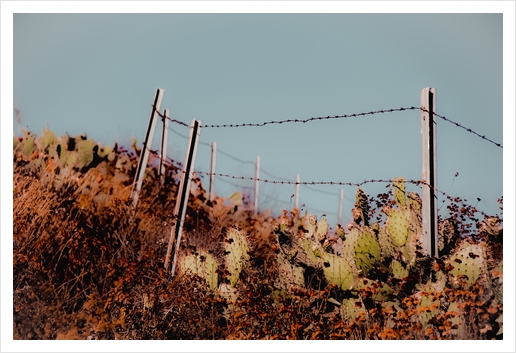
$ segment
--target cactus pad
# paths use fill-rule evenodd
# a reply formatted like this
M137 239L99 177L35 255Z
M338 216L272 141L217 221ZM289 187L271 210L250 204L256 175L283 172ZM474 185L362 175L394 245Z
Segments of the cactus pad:
M408 269L405 269L402 264L398 261L397 260L393 260L391 264L392 273L394 278L401 279L408 277L409 273Z
M408 237L409 231L409 221L406 213L400 210L392 209L389 213L389 218L387 224L387 230L393 241L397 246L403 246L406 242Z
M216 261L212 255L205 251L201 250L196 253L183 257L180 261L180 268L183 273L191 273L205 279L208 286L210 290L214 290L218 288L218 284L217 273L218 266Z
M394 195L395 200L397 204L400 208L403 208L406 204L406 195L405 182L403 177L399 178L395 178L393 183Z
M366 274L380 258L381 251L378 243L375 238L370 232L365 231L360 234L361 235L357 238L355 246L355 262L357 267L361 269Z
M450 272L452 276L459 277L469 285L472 285L478 279L484 265L484 259L481 245L477 244L471 244L465 241L457 252L446 261L454 267Z
M326 279L328 283L337 285L343 290L347 290L351 288L354 282L354 278L351 265L344 259L333 254L323 253L321 258L323 266L322 266L324 273Z
M231 285L235 286L238 280L239 276L244 264L249 258L249 249L248 242L244 234L236 229L233 228L228 231L226 238L225 247L226 254L225 258L226 260L226 267L230 274L229 279Z

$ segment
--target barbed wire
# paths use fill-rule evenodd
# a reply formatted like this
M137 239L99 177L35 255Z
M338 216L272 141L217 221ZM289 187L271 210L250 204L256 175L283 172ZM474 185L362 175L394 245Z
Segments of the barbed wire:
M228 178L236 180L245 180L256 181L273 184L290 185L303 185L307 187L310 185L330 185L351 186L360 187L367 184L376 183L392 183L396 181L393 179L375 179L365 180L361 182L351 182L329 181L304 181L274 180L259 178L240 176L235 176L227 174L217 173L212 173L200 171L194 171L192 172L198 176L216 176ZM404 182L418 186L425 185L431 188L436 192L441 194L451 202L459 203L465 207L472 207L474 211L479 213L485 217L489 217L488 214L467 203L467 200L462 200L458 197L454 197L445 192L433 187L424 180L405 179ZM158 160L163 160L156 152L147 148ZM163 163L176 168L178 167L166 160ZM186 171L182 170L182 174Z
M495 142L484 135L481 135L470 128L468 128L444 116L434 113L435 116L454 125L467 131L472 134L476 135L476 136L489 142L497 146L498 147L503 149L503 146L499 143ZM425 108L421 107L421 111L428 112L426 113L430 112Z
M203 125L202 128L227 128L250 127L262 127L268 125L276 124L293 123L304 123L321 120L340 119L359 117L362 116L396 112L410 110L418 110L421 108L412 106L410 107L406 107L387 109L365 112L341 115L329 116L313 117L306 119L295 119L275 120L258 123L227 124L209 125ZM180 125L189 127L189 125L176 119L172 119L163 115L159 111L155 110L160 117L169 119L171 121Z
M250 127L261 127L273 124L296 123L305 123L320 120L341 119L359 117L369 115L397 112L403 111L420 110L425 112L429 112L427 108L411 106L412 107L407 107L384 109L366 112L349 114L331 116L313 117L306 119L288 119L284 120L268 121L260 123L227 124L211 125L203 125L202 128L227 128ZM477 132L470 128L468 128L444 116L434 112L433 114L437 117L454 125L467 131L472 134L493 144L500 148L503 148L502 144L496 142ZM174 119L165 116L155 109L157 113L162 119L166 118L173 122L183 126L189 127L189 125L181 121Z

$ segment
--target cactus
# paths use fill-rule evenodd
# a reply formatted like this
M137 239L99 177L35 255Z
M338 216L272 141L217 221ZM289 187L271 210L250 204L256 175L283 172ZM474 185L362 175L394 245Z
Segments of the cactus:
M298 235L302 238L311 239L315 236L315 234L317 227L317 216L312 214L304 214L306 215L302 217L302 226L304 230L305 231L301 234Z
M183 273L191 273L205 279L209 289L214 290L218 288L218 282L217 273L218 265L215 259L212 255L207 252L203 250L200 250L194 254L187 255L180 260L180 268Z
M380 258L381 252L380 246L371 231L368 227L364 227L362 232L354 227L348 234L343 245L343 256L348 259L353 259L357 270L367 273Z
M328 232L328 224L326 218L323 217L317 224L316 233L315 235L317 240L321 243L326 239Z
M26 160L31 156L35 149L34 137L30 134L30 132L24 129L23 132L24 136L22 140L18 145L17 148L21 151L23 159Z
M458 335L459 337L465 335L467 330L464 319L461 319L462 315L462 308L461 310L456 302L452 302L449 306L446 315L450 317L448 320L451 324L452 328L456 325L457 328L453 328L450 331L451 334Z
M402 279L408 277L409 273L408 269L405 269L402 264L398 261L397 260L393 260L391 264L392 273L394 278L398 279Z
M77 167L81 168L86 167L93 161L93 148L95 144L94 140L90 139L87 140L86 137L78 136L77 138L76 136L77 151L79 155L79 159L78 162Z
M225 244L226 260L226 267L230 274L229 279L231 285L235 286L238 280L241 271L243 267L245 262L249 260L249 247L247 239L243 233L233 228L228 231L226 238Z
M355 262L358 268L362 269L362 272L367 273L380 258L381 251L378 243L373 235L365 228L358 238L355 247Z
M43 129L43 134L36 140L36 144L38 149L43 152L44 151L48 148L56 143L57 139L55 134L51 131L47 129Z
M389 213L389 218L387 222L387 230L393 241L397 246L402 246L406 243L409 233L409 220L406 213L400 210L392 209Z
M401 208L405 207L407 202L406 199L406 192L404 179L405 178L401 177L399 178L395 178L393 183L394 195L395 200L397 205Z
M347 260L332 254L323 253L321 257L322 262L322 266L324 273L326 279L328 283L337 285L343 290L347 290L351 288L354 284L354 280L353 269Z
M388 217L385 226L379 228L377 232L378 236L378 240L383 258L395 257L396 258L400 257L408 266L406 270L415 265L416 261L416 250L422 229L421 222L421 201L418 195L410 192L406 192L405 188L404 177L395 179L393 184L396 206L395 208L386 207L384 210Z
M459 250L446 261L447 263L452 265L453 269L449 273L455 277L458 277L465 281L469 286L476 282L483 269L485 260L484 259L482 248L479 244L471 244L466 241L461 246Z
M340 311L342 319L346 321L351 322L355 321L360 315L364 315L367 319L367 312L364 304L360 296L357 298L348 298L343 300L340 306Z
M439 314L440 301L434 297L433 291L431 287L429 287L430 292L423 291L416 294L416 297L420 297L421 300L417 307L417 311L419 312L419 320L423 327L423 331L427 327L428 323L431 319Z
M107 158L108 161L114 161L115 157L116 157L115 152L111 146L106 146L104 147L99 149L98 153L99 157L104 158L108 157Z

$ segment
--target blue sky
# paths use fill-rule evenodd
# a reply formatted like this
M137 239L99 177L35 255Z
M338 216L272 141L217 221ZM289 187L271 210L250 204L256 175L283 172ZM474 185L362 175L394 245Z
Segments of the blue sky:
M189 124L195 117L205 124L258 123L266 121L340 115L420 105L420 91L426 87L436 87L437 112L505 146L503 150L441 119L437 119L437 157L438 189L465 198L482 211L493 214L498 212L497 199L504 194L504 212L514 213L514 2L431 2L431 6L415 2L316 3L312 2L243 4L210 2L185 4L124 2L115 4L85 3L79 6L67 3L54 7L45 4L2 2L2 142L2 160L9 160L11 131L16 134L24 127L39 135L46 124L58 135L84 133L108 146L116 142L128 146L134 136L141 145L147 128L153 98L158 87L165 90L162 108L169 108L172 118ZM233 129L202 129L195 170L209 171L210 143L215 140L220 151L250 163L242 164L220 153L217 157L217 173L253 177L255 156L261 156L262 177L277 179L265 173L293 181L298 173L303 181L359 182L370 179L421 178L421 149L420 116L419 110L352 118ZM300 200L311 213L327 215L331 226L335 226L340 186L300 186ZM260 183L260 210L270 207L277 211L289 207L293 186ZM183 162L188 129L171 123L168 155ZM239 189L251 191L254 182L217 178L216 192L226 198ZM349 223L356 187L345 186L344 223ZM309 12L294 14L215 14L195 12ZM363 190L372 196L385 191L385 184L367 184ZM42 14L38 12L129 12L136 14ZM381 350L410 351L414 349L382 343ZM459 344L454 349L492 349L479 343L475 347ZM2 165L2 191L10 164ZM152 148L157 149L161 128L158 124ZM423 12L419 14L368 14L372 12ZM308 344L295 346L297 351L318 349ZM425 14L429 12L473 12L469 14ZM142 14L138 12L179 12L188 14ZM12 35L12 48L5 42L5 33ZM17 121L13 109L20 109L21 126ZM508 315L503 325L514 324ZM513 227L513 219L503 225Z
M85 133L104 144L120 143L127 146L134 136L141 145L147 128L151 105L157 86L165 90L162 108L170 109L171 117L189 123L194 118L202 120L204 125L307 118L420 105L420 91L425 87L436 87L437 112L503 145L502 82L502 14L14 14L14 107L20 110L21 125L38 134L46 124L59 135ZM209 171L209 144L215 140L220 150L249 163L244 165L219 153L216 172L238 176L253 176L255 156L260 156L263 178L276 179L265 173L293 181L298 173L303 181L327 181L358 182L369 179L391 179L400 175L412 180L421 178L420 112L416 110L346 119L250 128L202 130L196 170ZM497 213L497 198L502 196L503 150L438 118L437 143L438 189L467 198L487 213ZM335 224L340 186L300 186L300 200L310 212L327 215L331 223ZM291 207L290 199L295 187L261 183L260 209L271 208L276 211ZM188 135L188 129L171 123L168 155L183 162L187 140L179 135ZM215 191L222 196L228 196L239 187L252 193L253 182L218 178ZM344 223L348 224L356 187L345 186ZM386 184L370 184L363 188L372 196L384 191ZM158 125L153 145L157 150L161 133ZM13 118L15 134L21 128Z

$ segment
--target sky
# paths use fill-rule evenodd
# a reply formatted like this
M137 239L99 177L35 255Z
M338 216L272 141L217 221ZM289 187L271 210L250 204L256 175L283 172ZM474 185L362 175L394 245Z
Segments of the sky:
M14 14L14 107L21 113L13 115L14 133L20 133L22 127L40 135L46 124L58 135L83 133L106 145L121 144L129 147L133 136L142 145L145 136L156 88L164 89L162 109L168 108L172 118L190 124L193 118L204 124L258 123L266 121L340 115L420 105L420 91L426 87L436 88L437 112L503 145L502 82L502 14ZM421 135L420 110L354 118L255 127L202 129L195 170L208 172L210 167L210 144L215 141L219 150L216 173L253 177L255 157L260 156L262 178L294 181L298 173L301 181L359 182L371 179L390 179L401 176L416 180L421 179ZM465 198L480 209L490 214L498 213L497 199L502 196L503 150L439 118L437 124L437 153L438 189ZM327 215L331 225L336 225L340 188L345 194L343 223L349 224L356 186L301 186L298 201L311 213ZM275 212L294 207L295 185L260 184L259 209L271 208ZM183 162L187 143L188 128L171 123L167 155ZM237 190L253 194L254 182L218 177L214 189L219 196L227 197ZM371 197L386 190L386 184L369 184L363 188ZM159 150L162 127L158 124L152 147ZM249 163L243 164L222 152Z
M171 118L190 124L193 119L201 120L203 125L235 124L342 115L421 105L420 94L425 87L435 88L437 113L505 146L513 146L514 118L504 117L505 84L514 89L514 81L504 74L504 44L507 40L507 20L514 27L514 17L479 2L466 2L454 10L442 6L435 12L499 12L495 13L428 13L429 7L413 13L370 13L366 5L359 7L357 13L347 13L347 8L337 7L337 11L322 7L322 13L277 13L273 5L258 6L258 13L191 13L201 11L193 5L179 13L74 14L15 13L12 18L12 131L16 136L24 128L39 135L46 125L59 136L85 134L105 145L119 144L128 147L134 136L141 146L146 133L156 88L165 89L161 110L169 109ZM365 180L394 178L421 179L422 162L420 110L411 110L351 118L267 125L263 127L201 128L195 171L208 172L210 167L210 144L215 141L218 149L216 172L236 176L253 177L255 156L260 156L261 177L274 180L307 181L361 182ZM499 213L497 198L504 196L504 171L514 173L513 161L508 165L503 149L437 117L437 189L467 199L468 203L489 214ZM325 213L332 228L336 225L340 188L344 189L343 225L350 222L356 186L307 186L301 185L299 197L304 210L320 216ZM259 209L271 208L275 213L294 207L294 185L260 183ZM167 155L183 163L189 128L170 122ZM219 196L228 197L237 190L252 194L254 182L217 177L214 189ZM385 182L363 185L364 191L371 196L387 191ZM157 124L152 149L159 149L162 126ZM288 6L280 12L296 12L305 5L298 8ZM218 8L205 4L208 12L221 12ZM416 186L407 185L408 191L421 192ZM6 130L2 124L2 138Z

